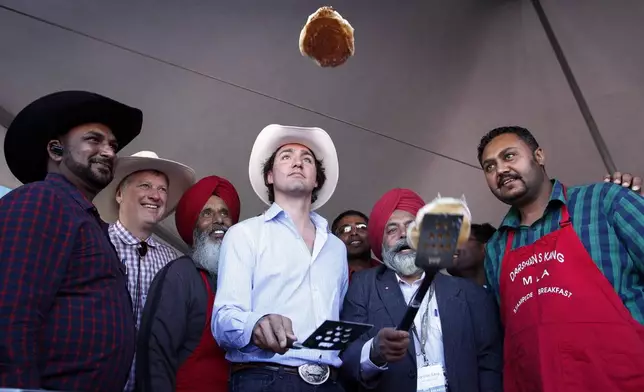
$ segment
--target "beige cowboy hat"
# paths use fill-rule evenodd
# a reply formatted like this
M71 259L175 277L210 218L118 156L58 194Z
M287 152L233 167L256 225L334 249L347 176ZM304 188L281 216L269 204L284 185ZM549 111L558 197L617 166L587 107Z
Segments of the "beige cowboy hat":
M318 160L322 161L325 169L326 179L325 184L318 190L318 197L311 207L312 211L321 207L330 199L334 192L339 178L339 164L336 150L333 142L327 132L320 128L312 127L301 127L272 124L265 127L258 135L252 149L249 164L249 173L250 181L254 191L265 204L270 205L267 189L263 179L262 168L265 163L277 149L284 145L294 143L303 145L310 149Z
M95 197L94 202L103 220L109 223L117 222L119 215L119 205L116 200L116 193L119 186L126 177L136 172L146 170L154 170L164 173L167 177L169 182L168 191L168 195L166 203L166 210L162 219L164 219L174 211L179 200L185 191L195 183L196 175L193 169L181 163L161 158L156 153L149 151L140 151L128 157L118 158L115 170L114 178L110 184L105 188Z

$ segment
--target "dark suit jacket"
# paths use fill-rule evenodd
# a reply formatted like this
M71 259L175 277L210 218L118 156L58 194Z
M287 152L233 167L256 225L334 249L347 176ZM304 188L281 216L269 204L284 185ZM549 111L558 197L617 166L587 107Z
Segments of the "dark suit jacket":
M435 279L435 291L442 327L446 373L450 392L502 392L502 336L496 303L490 294L472 281L438 273ZM365 342L374 337L383 327L394 327L401 321L406 310L406 304L394 272L384 265L355 273L344 302L341 320L373 324L373 328L347 348L342 354L343 363L341 371L348 383L362 390L368 388L359 382L361 350ZM388 364L388 370L381 372L374 390L385 392L416 392L416 377L417 369L414 342L411 338L408 355L397 362Z

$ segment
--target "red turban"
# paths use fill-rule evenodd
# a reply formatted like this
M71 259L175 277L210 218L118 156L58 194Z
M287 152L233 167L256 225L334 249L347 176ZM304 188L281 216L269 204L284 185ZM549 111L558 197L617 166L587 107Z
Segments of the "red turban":
M181 237L188 245L192 246L193 242L193 233L199 214L209 198L213 195L220 197L226 204L230 213L233 224L238 223L240 212L240 200L237 192L233 185L227 180L221 177L215 176L209 176L200 180L186 191L181 198L176 208L175 217L176 227Z
M385 227L387 222L395 210L400 210L408 212L415 216L417 213L425 204L422 198L414 192L408 189L395 188L384 194L375 204L369 216L368 231L369 242L372 250L378 259L382 260L382 246Z

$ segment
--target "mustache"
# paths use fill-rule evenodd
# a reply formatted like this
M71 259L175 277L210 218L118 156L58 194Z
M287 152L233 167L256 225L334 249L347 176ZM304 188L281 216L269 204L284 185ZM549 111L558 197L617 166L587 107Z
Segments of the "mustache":
M388 250L393 254L395 254L407 249L411 249L407 242L408 241L404 238L403 238L399 240Z
M497 188L501 189L500 188L502 187L502 183L507 180L521 180L521 178L519 175L515 174L507 173L509 174L504 174L500 175L497 181Z
M94 158L88 161L91 164L97 163L102 164L107 166L111 169L113 169L114 164L113 160L109 159Z

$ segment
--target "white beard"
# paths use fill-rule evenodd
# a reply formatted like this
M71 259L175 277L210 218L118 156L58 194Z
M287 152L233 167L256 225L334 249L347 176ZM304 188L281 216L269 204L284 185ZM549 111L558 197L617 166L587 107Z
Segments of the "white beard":
M395 272L400 276L405 277L413 276L417 274L421 273L421 269L415 265L416 252L414 251L405 254L401 254L398 250L401 243L406 243L404 238L391 248L389 250L384 243L382 251L384 264Z
M207 271L212 275L217 275L218 271L218 265L220 252L221 242L220 240L213 241L206 233L200 233L199 235L195 235L192 258L197 266Z

